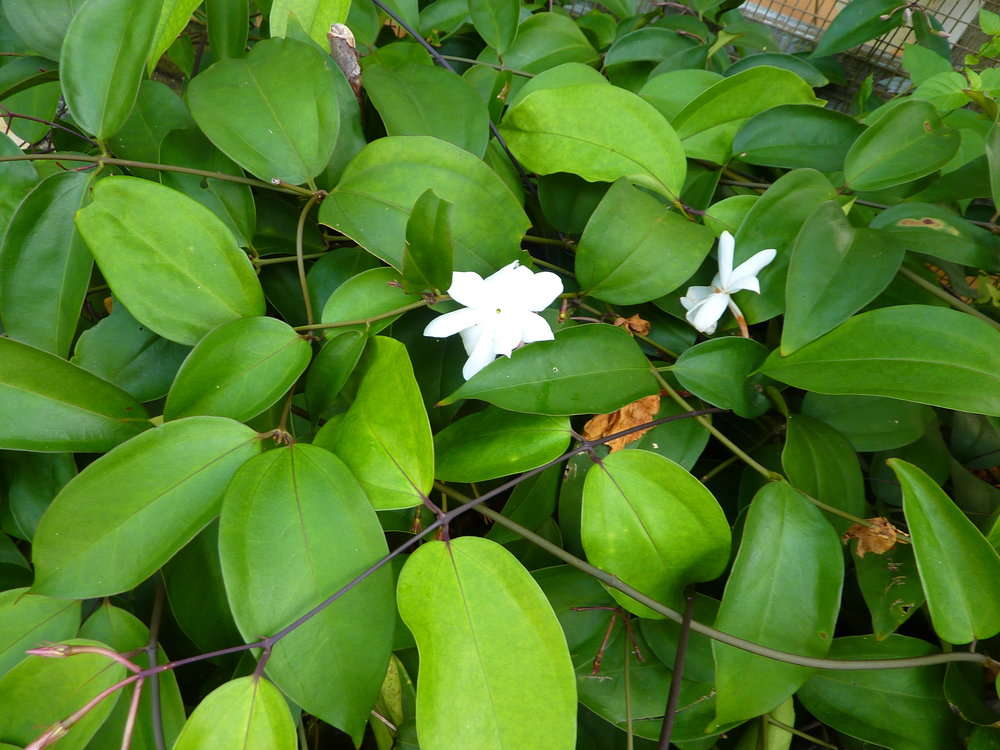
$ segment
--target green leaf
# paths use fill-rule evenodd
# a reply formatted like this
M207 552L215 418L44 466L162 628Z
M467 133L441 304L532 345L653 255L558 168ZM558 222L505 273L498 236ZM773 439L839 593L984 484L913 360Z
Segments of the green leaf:
M612 182L620 177L627 177L671 199L676 199L683 186L686 173L685 154L673 129L653 107L636 95L615 86L584 84L536 91L508 110L501 125L501 131L513 153L528 170L541 174L570 172L590 181Z
M776 258L758 275L761 291L760 295L747 291L738 293L734 299L750 324L770 319L784 311L786 288L786 275L794 241L805 222L822 202L836 199L838 193L827 178L814 169L798 169L787 173L774 182L751 206L735 236L735 264L740 264L760 250L771 248L777 249Z
M14 161L0 164L0 226L7 228L10 220L22 199L34 188L39 179L37 171L30 161ZM24 155L11 139L5 137L0 140L0 157ZM4 68L0 68L1 75Z
M282 321L269 317L254 317L240 319L221 325L203 338L185 359L170 389L164 409L164 418L169 420L198 415L224 416L239 421L247 421L275 403L295 382L308 366L312 353L308 342Z
M805 708L822 722L847 735L896 750L934 750L961 745L955 734L955 723L941 690L945 670L943 664L918 668L853 671L823 671L812 677L797 694ZM840 659L879 659L923 656L936 653L937 649L925 641L893 634L887 640L879 642L871 636L858 636L835 639L829 657Z
M430 137L383 137L366 146L348 165L338 185L321 204L319 214L320 222L351 237L370 252L396 267L401 269L407 219L417 198L430 187L439 198L453 203L452 226L456 269L487 275L516 259L519 243L530 222L514 195L492 169L464 149Z
M516 0L469 0L468 7L473 24L476 30L490 48L494 49L502 57L516 38L519 19L520 3Z
M627 445L626 449L637 448L660 454L690 471L700 457L709 439L709 432L695 419L681 419L656 426L644 434L637 440ZM656 415L656 419L682 414L688 410L669 399L661 399L660 408Z
M599 56L572 18L556 12L541 12L532 14L519 25L515 40L504 56L504 64L511 68L533 73L539 73L562 64L572 62L592 64L598 61Z
M266 452L246 463L235 475L226 492L220 522L219 547L227 593L237 625L248 642L277 631L305 613L388 552L382 528L362 489L343 463L324 449L304 443ZM395 619L390 568L383 569L276 643L267 664L267 673L296 704L324 721L346 731L359 741L383 678L391 647Z
M311 39L325 49L328 45L327 33L332 24L346 22L351 0L274 0L270 7L269 26L272 37L286 37L288 33L287 29L290 18L294 19L308 35Z
M400 575L397 594L400 615L415 636L421 665L417 686L417 731L422 749L463 747L472 750L501 750L505 748L544 747L548 750L569 750L576 745L576 690L566 642L549 602L526 570L501 546L482 538L464 537L447 543L435 541L424 544L409 558ZM511 644L516 644L517 660L510 660ZM460 722L453 721L454 712L465 718Z
M373 506L379 510L410 507L421 504L424 496L432 488L434 471L433 441L427 416L406 348L398 341L385 337L373 337L357 368L359 382L353 403L344 416L336 422L331 422L316 435L316 444L331 450L349 467L364 489Z
M749 419L757 418L769 408L769 400L764 396L760 375L752 375L767 356L767 350L755 340L739 337L720 337L702 342L684 351L674 364L671 370L683 387L709 403Z
M686 69L664 73L650 77L638 92L641 97L653 105L670 122L694 99L715 84L723 80L723 76L713 71L692 69Z
M248 37L250 4L242 0L206 0L205 5L207 20L207 29L210 47L218 59L244 57Z
M0 592L0 677L25 658L25 650L51 642L63 641L75 636L80 624L81 602L74 600L61 600L29 593L25 587Z
M192 115L200 128L221 151L257 177L266 181L276 179L295 184L305 183L322 171L330 160L339 131L339 111L335 97L334 62L309 44L289 39L270 39L255 44L247 57L221 60L193 79L188 87L187 96Z
M183 101L178 94L161 82L152 80L143 80L140 85L138 97L129 117L108 142L116 157L155 163L161 163L161 143L172 130L194 128L194 123ZM131 168L131 174L156 181L160 174L156 170L145 168Z
M883 554L867 554L860 558L855 550L853 557L858 584L871 616L872 628L875 639L885 640L924 603L925 597L916 565L912 544L898 544Z
M5 709L0 715L0 738L25 747L40 737L53 725L64 720L102 692L122 679L125 674L125 667L100 654L82 653L69 658L27 657L0 678L0 703ZM71 727L68 733L59 739L59 745L70 750L84 750L93 735L108 717L123 691L117 691L98 704ZM73 639L64 642L69 645L108 648L104 643L83 639Z
M788 418L786 437L781 459L783 468L791 484L811 496L829 505L858 517L864 517L866 509L864 481L857 457L849 441L833 428L817 419L801 415L793 415ZM846 531L850 520L827 513L828 519L841 535Z
M945 641L955 644L988 639L1000 631L1000 557L997 552L955 504L922 469L899 459L890 459L887 463L895 473L902 487L904 513L908 526L915 556L935 632Z
M776 52L763 52L746 56L726 68L725 73L727 77L754 67L765 66L780 68L793 72L814 88L828 85L830 81L817 67L801 57L791 54Z
M766 646L806 656L823 658L829 650L840 604L843 575L843 555L837 535L822 513L785 482L769 482L756 494L746 517L742 541L725 589L715 627L727 633ZM798 690L814 670L769 659L713 641L716 664L717 709L715 725L751 718L771 711Z
M994 124L989 133L986 140L986 154L990 169L990 180L992 196L995 206L1000 206L1000 126Z
M73 226L73 217L84 201L91 182L91 174L75 172L59 172L42 181L25 198L12 216L0 247L0 315L6 334L27 344L63 357L68 354L90 280L93 259Z
M781 337L781 355L788 355L831 330L876 298L894 278L903 260L904 248L887 233L853 228L837 201L827 201L819 206L803 225L791 249L785 293L786 315Z
M556 458L568 448L571 435L569 418L513 413L494 407L488 408L456 421L435 436L434 447L437 458L435 473L438 478L447 482L478 482L528 471Z
M310 414L315 421L329 417L337 398L357 364L364 350L368 338L363 331L353 330L334 336L327 341L316 355L309 369L306 380L305 392Z
M625 179L619 179L604 196L591 216L578 245L575 261L575 270L580 284L587 294L614 304L636 304L658 298L676 289L689 279L699 267L711 248L714 238L713 233L702 225L690 222L677 213L669 210L659 199L632 185ZM663 251L669 245L669 254Z
M132 589L158 569L217 514L225 487L239 466L262 449L257 433L243 425L220 417L194 417L169 423L138 436L91 463L62 489L41 519L34 540L33 553L36 575L33 591L56 596L85 598L108 595Z
M555 509L557 492L563 475L563 467L557 464L519 483L511 493L501 512L505 516L534 531L541 529L551 518ZM485 537L505 545L522 541L517 533L495 522L490 528Z
M894 449L912 443L920 438L934 419L934 412L929 406L893 399L868 396L836 396L809 392L802 402L802 414L821 420L848 438L856 451L865 452Z
M814 58L823 58L853 48L869 40L879 37L900 25L903 20L903 15L895 0L851 0L840 11L820 38L816 47L810 55ZM889 15L888 19L881 19L882 15Z
M839 112L810 105L790 104L763 111L745 122L734 137L732 150L737 159L751 164L789 168L811 167L823 172L835 172L843 169L844 160L851 146L864 129L856 120Z
M960 140L958 132L944 125L934 107L927 102L913 99L902 102L858 137L845 158L844 176L849 188L858 191L880 190L913 181L936 171L949 161L958 149Z
M101 180L94 189L94 202L77 213L76 224L114 293L136 319L163 337L179 343L193 345L207 332L225 322L264 313L263 293L250 261L236 244L231 232L211 211L181 193L149 181L131 177L114 177Z
M784 358L774 351L761 368L761 373L785 383L818 393L884 396L1000 417L1000 333L986 323L961 312L923 305L905 305L878 309L851 318L826 335Z
M174 42L188 24L195 9L201 4L199 0L162 0L160 13L153 39L152 45L148 52L146 63L147 67L151 74L155 69L161 57Z
M544 71L525 81L514 96L509 99L507 103L509 107L513 107L529 94L538 90L585 84L595 84L608 85L609 81L594 68L581 62L567 62Z
M4 337L0 337L0 448L39 451L105 451L149 427L144 408L127 393L86 371L55 356Z
M553 415L609 413L644 396L659 392L659 388L650 371L648 362L631 336L621 329L607 325L581 325L563 329L557 333L554 341L534 343L517 350L510 358L501 358L484 369L439 403L446 405L465 398L476 398L512 411ZM601 352L601 359L595 359L594 352Z
M446 290L451 286L454 249L452 239L451 220L452 204L437 197L429 188L416 201L406 227L406 245L403 256L403 278L413 291L430 290Z
M31 56L18 57L0 68L0 101L37 85L59 79L57 64L43 58Z
M394 268L381 266L360 273L339 285L329 297L323 308L321 319L323 323L339 323L377 316L419 301L416 297L403 289L403 278ZM336 335L345 331L357 330L372 334L377 333L398 319L398 315L374 321L329 329L329 334Z
M822 106L825 102L815 96L811 86L792 71L770 66L752 67L716 83L688 103L674 118L672 122L689 158L701 158L724 164L732 150L733 138L744 122L750 117L780 105L797 104Z
M437 66L410 63L405 65L392 67L382 64L366 65L364 71L364 85L390 136L433 136L467 150L480 159L485 153L489 136L489 121L486 104L475 90L465 79Z
M172 750L200 750L211 747L217 750L295 750L297 743L296 728L287 703L279 691L268 681L258 676L246 676L224 683L204 698L189 718Z
M87 0L73 16L65 35L60 56L60 73L63 95L75 122L102 141L115 134L127 119L135 103L158 22L161 4L154 2L135 2L131 0Z
M948 59L927 48L917 44L907 44L904 48L901 64L910 76L913 85L918 86L931 77L939 73L953 71L952 65Z
M900 245L908 250L933 256L952 262L993 271L1000 270L1000 239L988 231L967 221L952 211L937 205L915 202L906 202L889 208L874 218L870 227L880 229Z
M3 12L13 31L33 50L52 60L58 60L66 31L73 16L85 0L3 0Z
M963 106L969 103L969 97L963 92L969 85L967 79L961 74L951 70L949 65L949 71L935 74L917 86L911 95L912 98L926 101L932 104L939 113L943 114Z
M8 508L18 530L25 539L30 540L34 536L38 522L47 507L62 488L78 472L71 453L43 453L24 451L12 451L0 456L0 472L5 476Z
M728 522L716 499L701 483L680 466L657 454L640 450L627 450L611 454L588 471L583 492L582 539L588 560L656 600L675 608L683 599L683 589L688 584L718 578L728 565L731 537ZM622 607L642 617L657 618L662 616L616 590L609 590Z

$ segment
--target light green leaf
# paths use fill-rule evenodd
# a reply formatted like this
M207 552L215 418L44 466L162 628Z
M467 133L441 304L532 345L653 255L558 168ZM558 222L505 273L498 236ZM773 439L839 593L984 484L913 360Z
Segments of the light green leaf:
M719 337L702 342L684 351L674 364L671 370L683 387L709 403L749 419L755 418L767 410L770 401L763 395L760 375L753 374L767 356L767 350L755 340L739 337Z
M690 583L711 580L721 575L728 563L731 537L725 514L712 494L696 479L680 466L657 454L640 449L615 452L591 467L587 474L583 492L582 539L588 560L656 600L675 608L682 600L683 588ZM608 590L622 607L642 617L657 618L662 616L616 590Z
M335 95L334 64L329 57L308 44L290 39L270 39L256 44L247 57L221 60L193 79L188 89L187 96L192 115L204 133L223 153L262 180L278 179L294 184L304 183L317 175L327 166L336 143L339 129L339 111Z
M843 555L836 532L819 511L785 482L768 482L755 496L746 517L741 544L725 589L715 628L762 645L798 654L822 658L829 650L840 604L844 570ZM716 664L717 709L716 726L768 713L789 698L806 681L813 670L756 655L713 641Z
M325 49L329 45L327 34L332 24L345 22L352 0L274 0L270 7L269 26L272 37L286 37L290 17L296 21L312 40Z
M331 450L349 467L364 489L374 507L379 510L410 507L422 504L423 496L432 489L434 470L434 451L429 422L405 347L398 341L384 337L373 337L357 368L359 381L353 403L341 419L329 423L316 436L316 444Z
M64 641L75 636L80 624L81 602L74 600L61 600L29 593L25 587L0 592L0 676L27 657L24 652L48 642Z
M638 92L641 97L653 105L671 123L687 105L710 87L723 80L723 76L713 71L692 69L686 69L667 72L650 77Z
M123 390L55 356L5 337L0 337L0 447L7 449L39 451L106 451L150 426L143 406Z
M538 90L585 84L595 84L608 85L608 81L601 73L589 65L579 62L568 62L548 69L526 80L514 96L509 99L507 103L509 107L513 107L529 94Z
M765 375L797 387L822 393L884 396L1000 417L1000 332L972 316L948 309L921 305L905 305L877 309L851 318L829 333L784 358L774 351L760 369Z
M994 124L989 133L986 140L986 154L990 169L990 179L992 196L995 206L1000 206L1000 126Z
M209 210L181 193L146 180L125 176L102 179L94 189L94 202L77 213L76 224L114 293L136 319L167 339L191 346L220 323L264 313L263 291L247 256L241 251L228 227Z
M85 0L3 0L3 12L15 33L32 49L52 60L58 60L66 31L73 16Z
M585 84L535 91L508 110L501 125L501 131L513 153L528 170L541 174L568 172L578 175L589 181L613 181L621 177L627 177L671 199L676 199L684 183L686 172L685 154L673 129L656 109L636 95L615 86Z
M513 42L517 33L519 19L520 3L516 0L469 0L468 5L471 18L476 30L489 47L493 48L499 55L503 56Z
M397 595L400 614L416 638L421 666L417 686L417 733L423 750L443 750L459 747L469 750L540 747L550 750L572 750L576 740L576 694L573 672L563 633L547 600L527 571L501 546L482 538L464 537L447 543L435 541L424 544L409 558L400 575ZM451 718L456 711L465 718L459 723ZM512 658L511 644L516 644L516 658Z
M499 358L439 403L446 405L465 398L478 398L510 411L554 415L609 413L644 396L658 392L659 388L650 371L648 362L631 336L619 328L600 324L573 326L557 333L554 341L533 343L515 351L510 358ZM601 358L595 359L594 352L601 352Z
M251 428L220 417L194 417L169 423L138 436L91 463L62 489L41 519L34 539L33 554L36 576L32 591L64 597L85 598L108 595L132 589L158 569L217 514L225 487L239 466L261 450L261 440Z
M146 62L148 70L152 73L155 69L163 53L169 48L188 24L195 9L201 4L199 0L162 0L160 13L150 50Z
M298 618L388 552L382 529L367 497L346 466L328 451L308 444L298 444L266 452L246 463L235 475L226 492L220 522L219 547L228 598L238 627L248 641L274 633ZM267 674L304 710L360 739L384 675L391 649L394 621L392 578L389 568L384 568L277 643L267 663Z
M904 512L911 537L913 549L935 632L945 641L955 644L988 639L1000 631L1000 556L966 516L927 474L917 466L895 458L887 462L895 473L902 487Z
M492 169L464 149L434 138L413 136L380 138L367 146L348 165L338 185L321 204L319 218L322 223L349 236L369 251L397 268L401 268L407 219L418 197L429 188L440 198L453 203L452 224L456 269L488 275L517 258L519 243L530 222L514 195Z
M105 140L116 133L127 119L136 100L160 14L161 3L129 0L87 0L74 15L67 29L60 56L60 73L63 95L75 122L100 140Z
M209 747L218 750L295 750L297 743L295 725L287 703L279 691L268 681L258 676L247 676L230 681L217 688L204 698L189 718L172 750L202 750Z
M381 266L360 273L339 285L329 297L323 308L321 319L323 323L340 323L377 316L419 301L417 297L403 290L403 278L394 268ZM369 334L377 333L398 319L398 315L370 322L329 329L329 335L337 335L346 331L362 331Z

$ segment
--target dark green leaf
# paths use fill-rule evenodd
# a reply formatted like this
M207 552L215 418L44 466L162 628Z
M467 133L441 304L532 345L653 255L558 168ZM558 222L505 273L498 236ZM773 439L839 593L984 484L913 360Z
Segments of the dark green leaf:
M19 57L0 67L0 100L5 99L17 93L42 83L59 80L57 66L49 60L38 57L25 56Z
M767 350L755 340L739 337L721 337L708 340L686 350L677 360L671 370L683 387L705 401L749 419L755 418L768 409L769 401L764 395L760 376L753 374L767 356Z
M990 179L992 196L995 206L1000 206L1000 126L994 124L987 137L986 142L986 154L990 169Z
M414 291L429 290L447 290L451 284L454 251L451 224L452 204L437 197L429 188L417 200L411 212L406 228L406 245L403 256L403 275L405 283Z
M361 331L355 330L338 334L329 339L316 355L310 367L306 380L306 397L311 417L315 420L326 419L333 408L337 398L357 364L364 350L368 337Z
M838 396L815 393L807 393L802 405L803 414L819 419L835 429L849 440L856 451L865 452L893 449L912 443L921 437L934 417L934 411L926 405L886 398L867 396Z
M75 636L80 624L81 602L73 600L61 600L29 593L24 587L0 592L0 676L26 658L25 650L51 642L63 641Z
M244 56L249 32L249 14L250 4L245 0L206 0L205 7L209 44L218 60Z
M29 47L52 60L58 60L66 31L75 12L83 4L85 0L3 0L3 12L11 27L16 33Z
M24 451L12 451L0 457L0 472L5 476L8 507L18 529L25 539L29 540L34 536L39 519L57 494L78 472L71 453L40 453Z
M182 99L165 84L152 80L143 80L140 86L137 100L127 120L108 142L116 156L133 160L156 163L161 163L161 145L167 134L174 130L194 128L194 123ZM154 180L159 176L155 170L143 168L132 168L132 174Z
M869 40L874 39L899 26L903 19L903 14L895 0L851 0L837 15L821 37L811 56L815 58L827 57L859 45ZM882 15L890 15L885 20Z
M419 301L416 297L403 289L403 278L394 268L381 266L363 272L349 279L335 289L323 307L321 319L323 323L340 323L359 320L380 315ZM399 315L382 318L368 323L361 323L329 329L329 335L335 335L345 331L356 330L372 334L379 332L397 319Z
M549 521L555 509L556 497L563 473L563 467L558 464L521 482L514 489L502 510L503 515L532 530L536 531ZM485 537L502 544L508 545L521 539L520 535L495 522Z
M469 0L468 6L470 15L476 30L489 47L493 48L502 57L516 38L519 19L520 3L516 0Z
M751 68L761 66L770 66L788 70L796 74L814 88L826 86L829 82L826 76L817 68L806 60L795 55L776 52L762 52L744 57L726 68L725 73L727 77Z
M852 118L836 111L808 105L792 104L772 108L750 118L735 135L732 148L736 158L751 164L789 168L811 167L824 172L841 171L847 152L864 128Z
M21 201L38 182L38 174L29 160L0 163L0 226L6 231L11 217ZM0 138L0 157L18 156L24 154L10 138ZM0 75L4 68L0 67Z
M970 223L948 209L927 203L905 202L883 211L872 221L871 226L880 229L907 250L922 253L956 263L994 271L1000 270L1000 238L986 230Z
M889 636L921 606L925 600L911 544L899 544L883 554L869 553L860 558L855 551L853 557L858 584L871 616L873 634L877 640L883 640Z
M572 18L556 12L539 12L529 16L518 28L516 39L504 56L504 64L511 68L533 73L538 73L568 62L594 64L600 57Z
M701 455L709 439L709 433L696 419L682 419L656 426L643 434L641 438L627 445L626 449L637 448L660 454L690 471ZM668 398L661 400L660 410L654 417L659 418L681 414L688 411Z

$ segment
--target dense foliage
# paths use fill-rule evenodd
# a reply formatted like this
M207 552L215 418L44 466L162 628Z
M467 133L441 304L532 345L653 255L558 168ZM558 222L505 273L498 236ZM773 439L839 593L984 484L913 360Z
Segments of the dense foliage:
M496 0L1 0L0 29L0 604L0 747L108 748L530 750L590 748L987 750L1000 747L1000 639L1000 117L999 16L982 11L983 48L953 69L949 42L926 7L889 0L851 0L809 53L784 54L769 29L742 16L738 0L533 4ZM911 30L893 100L869 76L847 113L824 106L845 73L835 56L901 26Z

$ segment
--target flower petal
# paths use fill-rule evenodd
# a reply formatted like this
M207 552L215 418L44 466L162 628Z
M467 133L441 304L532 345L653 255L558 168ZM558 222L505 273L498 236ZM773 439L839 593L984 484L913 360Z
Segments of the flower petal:
M711 334L715 332L717 323L726 310L729 300L729 295L720 293L715 293L698 303L687 311L686 318L690 324L699 331L706 334Z
M477 344L480 338L486 331L485 325L478 324L460 331L460 335L467 355L471 355Z
M718 260L719 272L716 278L721 288L728 288L728 283L733 274L734 251L735 241L733 235L727 231L723 231L719 237L718 244Z
M488 334L491 332L484 332L485 335L480 335L473 350L469 353L469 357L463 368L463 377L467 380L471 379L475 374L492 362L495 358L495 354L493 344L493 336Z
M495 354L509 357L514 349L522 343L522 330L520 316L515 313L507 313L497 316L493 337L493 347Z
M549 306L563 291L563 283L560 277L551 272L546 271L533 274L526 286L520 293L521 302L526 309L533 312L539 312Z
M681 297L679 301L686 310L692 309L695 305L708 297L714 293L714 288L710 286L690 286L685 296Z
M755 254L734 269L727 284L722 287L731 294L741 290L748 290L760 293L759 282L756 277L761 271L776 258L776 249L764 249Z
M440 315L428 323L423 332L423 336L442 338L451 336L477 324L482 316L482 311L467 307Z
M538 314L530 312L520 314L520 322L521 336L523 343L530 343L541 341L553 340L554 336L553 332L547 320Z
M482 307L490 304L490 290L484 280L479 274L472 272L453 272L452 283L447 292L452 299L466 307Z
M523 294L528 285L533 274L530 269L520 265L519 261L515 261L486 278L485 282L498 307L505 308L518 305L517 301Z

